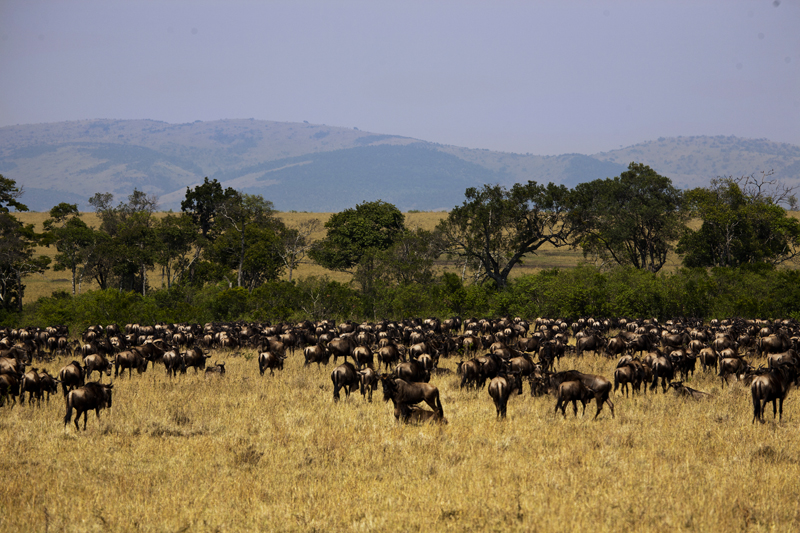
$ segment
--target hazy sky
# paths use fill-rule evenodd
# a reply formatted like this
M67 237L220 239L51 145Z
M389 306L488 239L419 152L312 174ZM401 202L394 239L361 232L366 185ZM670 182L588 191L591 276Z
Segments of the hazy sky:
M533 154L595 153L665 136L730 135L800 144L800 0L540 1L224 1L62 1L0 0L0 126L97 118L152 119L175 123L235 118L317 123L407 136L445 144Z

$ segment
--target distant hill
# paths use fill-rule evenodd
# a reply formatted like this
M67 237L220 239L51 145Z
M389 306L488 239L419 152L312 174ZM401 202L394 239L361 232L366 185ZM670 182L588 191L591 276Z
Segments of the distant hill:
M279 210L336 212L364 201L382 199L404 210L447 210L463 202L465 188L489 183L511 184L526 180L561 183L570 187L584 181L619 175L631 161L641 162L672 178L679 187L701 186L717 175L739 175L774 169L777 177L792 183L800 178L800 147L767 141L724 137L684 137L661 139L594 155L573 154L541 156L447 146L404 137L322 125L248 120L228 120L174 124L148 120L90 120L82 121L0 127L0 173L24 186L26 193L21 200L33 210L45 211L62 200L87 208L87 199L97 192L111 192L123 198L135 188L159 195L161 208L178 210L187 188L200 183L207 176L235 189L264 195Z

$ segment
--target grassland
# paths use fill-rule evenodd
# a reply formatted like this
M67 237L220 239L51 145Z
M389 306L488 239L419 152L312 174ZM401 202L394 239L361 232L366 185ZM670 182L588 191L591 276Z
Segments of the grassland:
M379 390L371 404L357 394L334 404L328 367L303 367L301 354L290 356L283 371L260 378L252 351L240 356L214 352L212 360L226 361L228 374L214 379L193 372L168 380L161 365L140 375L115 379L113 410L90 415L87 432L63 427L64 403L59 395L41 406L5 406L0 411L3 483L0 487L0 530L5 531L553 531L745 531L796 531L800 525L800 485L796 481L800 472L800 414L790 396L782 423L753 424L749 390L736 382L722 391L715 376L699 373L690 384L715 395L710 401L698 402L664 394L631 397L614 396L616 419L605 408L596 421L592 404L584 417L553 415L553 397L513 396L506 421L496 420L494 407L486 391L460 391L456 375L434 377L431 382L439 387L448 425L398 426ZM589 355L579 360L567 356L559 365L611 377L615 362ZM44 366L55 372L68 360L62 359ZM451 358L440 365L453 371L456 363Z

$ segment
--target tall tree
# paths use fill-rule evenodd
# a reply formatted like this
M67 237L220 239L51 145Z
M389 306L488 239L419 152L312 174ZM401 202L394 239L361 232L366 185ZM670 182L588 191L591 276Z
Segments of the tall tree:
M444 250L448 255L459 257L468 264L479 266L481 273L480 280L492 279L499 289L506 287L510 271L528 254L534 254L543 245L563 246L569 242L573 229L567 215L571 192L564 186L551 183L545 186L529 180L527 184L515 184L510 190L498 185L484 185L482 189L468 188L465 193L466 198L463 204L455 207L437 227L442 236Z
M76 287L79 274L89 255L91 247L94 243L94 231L80 218L76 204L60 203L49 211L50 217L43 223L46 234L45 242L46 246L55 245L57 252L53 269L57 271L67 270L71 271L72 291L73 297L76 293Z
M275 246L274 251L282 260L287 270L288 276L288 280L292 282L293 271L303 263L309 251L315 243L310 238L313 233L320 231L322 224L319 219L314 218L309 220L301 222L296 226L286 228L279 243Z
M760 176L724 177L713 179L708 188L699 188L689 191L687 195L693 214L703 222L697 230L687 229L678 244L677 251L682 255L684 266L695 267L726 266L735 267L743 264L764 263L776 265L793 260L800 254L800 221L788 215L784 206L790 207L796 205L793 189L769 178L772 174L768 172Z
M35 232L32 224L24 224L8 212L11 206L17 211L28 211L28 207L17 200L23 195L23 189L17 186L15 181L0 175L0 306L5 310L21 312L22 310L25 286L23 280L24 276L44 272L51 261L49 257L35 255L35 248L41 241L42 235Z
M167 288L171 287L174 273L176 278L181 275L189 263L189 255L197 236L194 224L189 216L185 214L176 215L168 214L157 222L155 228L157 237L160 243L157 252L156 262L162 266L162 285L164 275L166 275Z
M593 256L604 262L612 261L620 265L627 265L657 273L664 265L675 241L679 238L689 217L682 192L674 187L670 179L658 174L648 166L631 162L626 172L615 178L601 179L578 184L573 191L569 218L575 230L574 246L583 248L584 257Z
M251 291L263 281L277 278L284 265L275 249L280 243L285 226L275 215L272 203L261 196L237 193L234 197L227 199L216 207L218 220L223 231L215 240L209 251L209 255L218 262L235 270L237 274L237 287L247 286Z
M325 224L327 230L325 238L320 241L310 250L309 255L313 260L322 266L332 270L352 272L365 255L388 249L405 230L403 213L392 204L379 200L359 204L354 208L350 208L331 216Z

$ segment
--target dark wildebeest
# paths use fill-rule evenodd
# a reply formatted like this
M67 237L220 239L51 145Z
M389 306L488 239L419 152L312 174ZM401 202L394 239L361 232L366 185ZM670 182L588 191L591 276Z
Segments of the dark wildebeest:
M47 370L43 370L39 373L40 383L40 391L47 394L46 400L49 404L49 399L51 394L57 393L58 380L51 376Z
M428 382L430 379L430 374L418 360L413 358L409 358L409 361L397 364L393 372L393 376L408 382Z
M591 334L580 338L576 340L576 356L581 356L584 351L592 351L596 354L601 349L605 347L607 340L598 332L594 332Z
M20 392L20 377L16 374L5 373L0 375L0 406L4 405L10 395L13 399L15 405Z
M621 391L627 398L628 394L628 384L630 384L633 391L638 390L643 377L641 370L633 361L630 361L615 369L614 376L614 392L616 392L619 386L621 387Z
M278 355L268 351L260 353L258 357L259 371L261 376L263 376L267 368L270 370L270 376L274 376L274 369L283 370L283 366L286 356Z
M205 356L201 348L195 346L195 347L188 349L183 355L184 363L186 367L195 367L195 373L197 373L199 369L205 369L207 359L211 358L210 354Z
M465 362L463 361L459 362L458 371L462 376L460 388L469 387L471 384L475 389L479 389L479 380L481 375L480 368L480 364L474 359Z
M377 389L378 381L378 375L370 366L358 371L361 395L370 402L372 402L372 392Z
M797 366L800 362L797 352L793 349L789 349L788 351L780 353L775 353L769 354L767 358L768 368L772 368L788 364L788 365Z
M359 345L354 348L351 355L356 365L359 369L363 366L374 366L374 356L372 350L367 346Z
M334 358L334 363L336 363L339 357L343 357L345 361L347 361L347 357L352 355L353 351L356 347L357 344L355 338L351 336L333 338L326 346Z
M352 363L346 361L334 369L331 374L331 379L334 387L333 396L334 401L338 401L340 397L339 391L343 389L347 398L348 396L359 387L360 382L358 373L355 367Z
M386 370L390 369L394 365L400 362L401 358L401 352L399 346L393 343L388 343L378 349L378 356L379 368L382 363Z
M179 370L182 374L186 374L186 367L184 357L175 348L165 353L162 358L162 362L163 362L168 376L172 377L176 376Z
M440 401L438 388L428 383L410 383L400 379L394 378L390 375L385 374L380 377L384 395L384 401L392 400L396 407L409 406L425 401L433 410L443 417L443 409Z
M685 386L682 381L673 381L669 383L669 387L673 389L677 395L684 397L689 397L693 399L698 400L711 398L714 396L709 393L704 392Z
M745 360L740 357L725 357L720 359L719 366L719 373L718 375L721 379L723 389L728 382L728 376L734 375L738 381L743 374L748 370L749 365Z
M99 380L102 381L102 376L104 372L107 376L111 376L113 365L112 363L99 354L90 354L84 358L85 379L89 379L94 371L98 372L100 376Z
M124 376L124 369L129 369L129 378L132 377L132 370L136 368L138 375L146 371L148 360L144 358L140 352L136 350L130 350L118 353L115 357L114 370L114 377L118 377L121 369Z
M657 391L657 385L660 377L663 392L666 393L668 386L668 382L674 378L674 366L671 359L669 357L662 355L658 355L653 359L652 366L653 379L649 389L652 390Z
M717 355L715 351L712 347L706 347L701 349L698 355L702 367L704 371L712 367L717 371Z
M323 344L317 344L315 345L305 347L303 351L305 361L304 365L308 365L312 363L317 363L319 368L321 363L327 365L330 360L331 354Z
M39 406L43 395L41 388L41 380L37 368L32 368L23 375L20 384L20 400L23 405L25 402L25 393L28 392L28 404L32 404L35 396L37 403Z
M596 402L597 410L594 418L597 418L602 409L604 404L607 403L612 413L612 419L615 415L614 403L610 400L610 394L612 390L612 385L610 381L601 376L589 374L585 374L575 370L569 371L561 372L551 375L551 382L552 386L557 386L566 381L581 381L585 388L591 391Z
M554 412L555 414L560 408L565 419L566 417L566 407L568 403L572 402L575 417L577 417L577 402L580 401L583 406L582 416L585 415L585 410L586 404L592 400L595 396L595 391L586 387L581 380L575 380L571 381L564 381L558 385L557 396L557 401Z
M507 411L507 402L512 393L516 391L518 395L522 395L522 375L518 372L514 372L510 374L501 373L490 381L488 388L489 394L495 404L498 417L505 418Z
M754 409L753 424L757 418L762 424L764 421L764 409L767 403L771 401L773 404L773 419L776 415L776 411L779 411L778 420L782 420L783 401L792 385L796 384L797 376L795 367L788 365L782 365L770 369L767 373L755 377L751 384L751 391ZM778 403L779 407L775 404Z
M82 414L84 417L84 432L86 428L88 413L90 410L94 409L99 420L99 410L105 407L112 408L112 392L113 384L106 385L96 382L92 382L69 392L66 399L66 413L64 419L65 430L72 417L72 413L73 407L76 411L76 417L74 421L77 430L80 430L79 425L79 420Z
M225 362L219 363L215 362L213 366L206 368L205 371L204 376L208 376L210 374L223 375L226 373L225 368Z
M85 381L85 375L83 367L78 362L73 360L73 361L61 369L59 373L59 380L61 384L64 397L67 396L68 391L84 385Z

